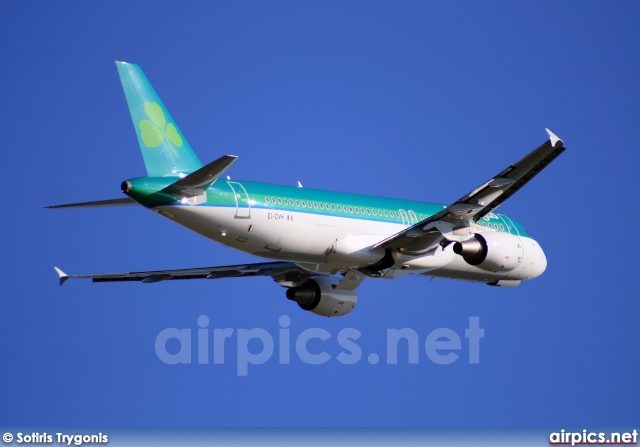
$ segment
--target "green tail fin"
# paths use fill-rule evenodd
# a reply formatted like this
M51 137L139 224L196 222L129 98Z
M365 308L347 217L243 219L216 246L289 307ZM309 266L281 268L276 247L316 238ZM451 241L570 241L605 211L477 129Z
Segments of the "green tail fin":
M203 166L148 80L141 68L137 64L116 61L117 67L141 150L146 168L148 177L183 176L180 174L188 174L199 169Z

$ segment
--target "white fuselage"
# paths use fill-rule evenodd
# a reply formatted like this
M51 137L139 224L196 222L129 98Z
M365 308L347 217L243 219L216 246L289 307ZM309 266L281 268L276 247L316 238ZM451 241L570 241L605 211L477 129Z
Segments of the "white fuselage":
M373 264L384 256L384 251L369 250L372 245L406 228L403 224L336 216L331 216L292 211L282 211L254 208L249 215L238 215L236 207L222 206L165 205L152 208L156 212L206 237L229 247L251 254L276 260L295 262L301 267L318 273L337 274L348 270ZM533 238L518 235L523 252L516 268L508 272L491 272L467 263L462 257L455 254L451 246L439 247L423 256L409 256L394 252L395 264L384 272L382 278L397 278L409 275L423 275L482 282L492 282L504 280L515 281L532 279L543 273L547 264L543 250ZM478 228L477 231L496 231L488 228Z

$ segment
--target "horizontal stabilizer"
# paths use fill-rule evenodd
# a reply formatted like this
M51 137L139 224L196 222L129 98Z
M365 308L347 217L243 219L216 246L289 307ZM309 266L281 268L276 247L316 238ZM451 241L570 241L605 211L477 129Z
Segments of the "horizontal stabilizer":
M137 203L134 200L128 197L124 197L126 198L115 199L96 201L67 204L58 205L44 206L44 208L52 209L61 208L76 208L97 207L112 206L133 205Z
M192 197L202 195L222 174L228 167L235 162L238 157L234 155L225 155L201 168L163 189L163 191L181 197Z

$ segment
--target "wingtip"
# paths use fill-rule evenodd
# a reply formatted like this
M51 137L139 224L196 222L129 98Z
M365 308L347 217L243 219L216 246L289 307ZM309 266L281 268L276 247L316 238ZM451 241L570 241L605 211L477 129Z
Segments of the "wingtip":
M562 147L563 145L563 141L551 131L547 128L545 128L545 129L548 134L550 138L550 141L553 147Z
M65 281L70 277L62 271L62 270L57 267L54 266L54 268L59 277L60 283L60 285L63 285Z

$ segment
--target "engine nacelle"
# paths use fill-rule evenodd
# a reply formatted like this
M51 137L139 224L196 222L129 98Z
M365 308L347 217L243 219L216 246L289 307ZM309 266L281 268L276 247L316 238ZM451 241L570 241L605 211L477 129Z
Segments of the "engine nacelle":
M332 287L338 282L329 278L318 277L316 278L307 280L304 284L296 287L289 288L286 293L287 298L298 303L301 308L319 315L332 317L345 315L351 312L355 307L357 303L358 295L357 290L337 290Z
M468 264L476 266L485 270L496 272L508 272L514 270L521 262L523 258L523 247L520 238L509 233L499 232L476 233L473 238L462 242L456 242L453 247L454 252L463 257Z

